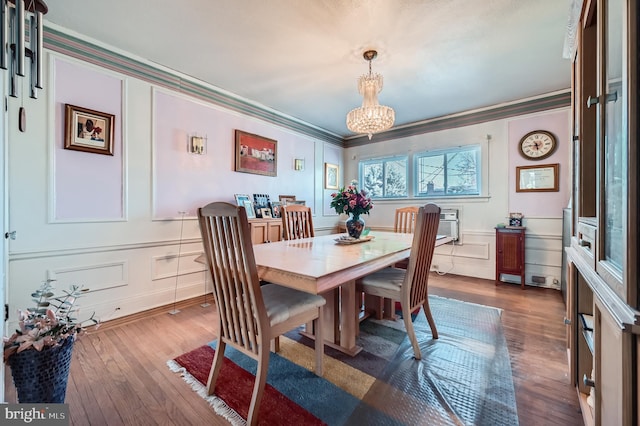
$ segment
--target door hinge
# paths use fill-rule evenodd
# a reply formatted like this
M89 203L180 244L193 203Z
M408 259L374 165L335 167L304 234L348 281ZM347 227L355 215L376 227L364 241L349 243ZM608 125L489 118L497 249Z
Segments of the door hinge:
M9 317L9 306L10 305L6 304L4 306L4 321L8 321Z

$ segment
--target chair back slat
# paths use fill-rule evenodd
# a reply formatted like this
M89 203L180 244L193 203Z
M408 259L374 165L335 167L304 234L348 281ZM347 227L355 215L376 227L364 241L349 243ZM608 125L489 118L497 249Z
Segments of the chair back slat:
M213 281L213 291L219 314L220 338L242 351L254 354L258 354L258 344L264 326L268 326L267 314L264 308L250 234L250 230L245 209L228 203L212 203L198 210L199 223L208 267Z
M281 210L281 214L283 225L283 235L285 240L290 240L303 238L314 237L314 232L311 208L306 206L292 204L292 205L283 206Z
M412 206L410 207L404 207L396 209L395 213L394 228L394 232L401 233L414 233L416 219L419 207Z
M404 283L402 287L402 302L407 304L413 309L418 306L422 305L428 296L428 281L429 273L435 248L435 244L440 216L440 208L434 204L428 204L423 207L420 207L417 216L409 263Z

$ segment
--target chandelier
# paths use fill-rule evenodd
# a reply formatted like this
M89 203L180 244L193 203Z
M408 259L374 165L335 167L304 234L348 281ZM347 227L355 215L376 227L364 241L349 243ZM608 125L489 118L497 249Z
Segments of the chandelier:
M377 57L377 51L373 50L364 51L363 58L369 62L369 71L368 75L362 75L358 81L358 91L363 97L362 106L352 110L347 114L346 123L349 130L355 133L364 134L368 135L370 141L373 134L384 131L392 127L395 119L395 115L394 111L391 107L380 105L377 99L377 94L382 90L383 84L383 77L379 74L372 74L371 61Z

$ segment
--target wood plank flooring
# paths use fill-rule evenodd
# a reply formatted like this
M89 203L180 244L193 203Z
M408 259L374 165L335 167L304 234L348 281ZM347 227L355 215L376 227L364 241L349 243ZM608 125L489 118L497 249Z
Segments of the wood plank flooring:
M99 330L82 337L75 345L66 401L70 406L72 425L224 425L229 423L216 415L206 402L192 391L177 374L167 368L166 361L212 340L217 332L215 306L202 308L199 300L179 305L181 312L175 315L167 314L174 306L145 315L137 315L131 321L119 320L104 324ZM510 353L520 425L583 425L575 390L570 386L565 342L564 307L560 291L530 287L522 291L518 285L504 284L496 286L493 281L450 275L440 276L432 272L430 279L431 294L503 308L502 321ZM6 402L15 402L15 392L7 367L5 388Z

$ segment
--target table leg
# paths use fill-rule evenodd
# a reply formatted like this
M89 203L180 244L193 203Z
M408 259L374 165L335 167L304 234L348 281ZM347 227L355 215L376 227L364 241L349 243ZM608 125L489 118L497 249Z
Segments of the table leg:
M361 347L356 346L356 335L358 324L356 313L356 290L355 281L353 280L343 284L340 288L340 337L339 344L343 352L351 355L355 355L361 351Z
M321 294L326 298L323 314L323 330L326 345L354 357L363 349L355 344L357 328L359 324L356 315L356 300L355 281L351 281L344 284L338 289ZM307 329L301 334L312 339L316 338L312 332L311 327L307 326Z

